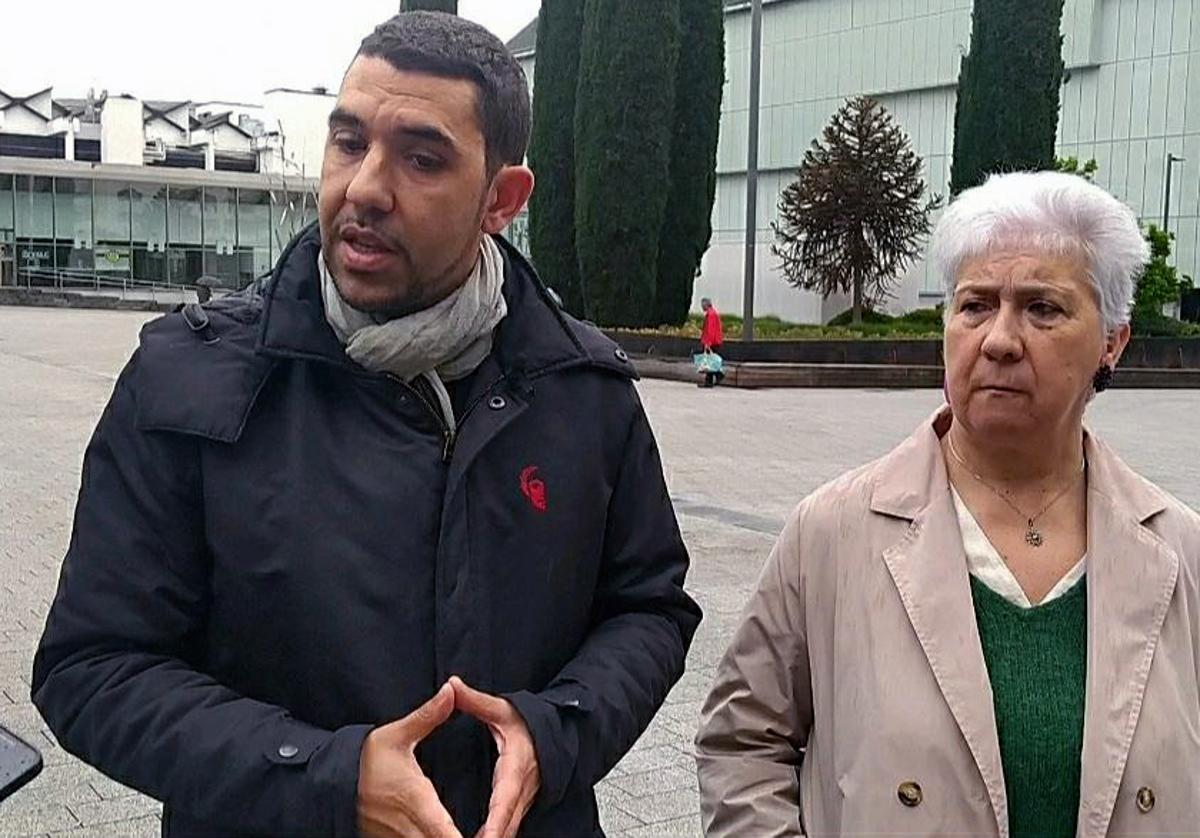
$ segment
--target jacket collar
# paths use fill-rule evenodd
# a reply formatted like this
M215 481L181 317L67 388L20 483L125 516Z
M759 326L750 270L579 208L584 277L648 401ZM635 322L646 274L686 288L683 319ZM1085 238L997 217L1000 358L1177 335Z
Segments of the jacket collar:
M324 361L341 365L354 366L325 320L317 263L321 245L318 225L314 223L299 234L280 257L264 295L264 308L257 347L258 351L275 356ZM495 236L504 257L505 282L503 290L509 313L497 329L492 355L505 376L533 377L545 371L589 362L591 358L579 342L533 269L520 253L501 237Z
M882 514L912 520L938 496L948 490L944 460L939 441L953 418L948 407L943 406L911 436L880 461L876 483L872 492L871 509ZM1124 516L1142 525L1168 507L1166 497L1162 491L1128 467L1111 448L1085 428L1084 443L1089 473L1089 495L1098 494L1109 504L1121 509Z
M1086 703L1078 835L1106 834L1140 711L1153 655L1179 573L1179 557L1145 524L1167 507L1165 495L1123 463L1115 453L1091 433L1085 433L1085 451L1089 466L1088 511L1088 633ZM967 743L988 790L1001 837L1008 834L1007 807L992 696L973 609L966 563L939 441L952 416L944 407L879 464L870 507L876 513L911 521L906 537L882 555L943 695Z

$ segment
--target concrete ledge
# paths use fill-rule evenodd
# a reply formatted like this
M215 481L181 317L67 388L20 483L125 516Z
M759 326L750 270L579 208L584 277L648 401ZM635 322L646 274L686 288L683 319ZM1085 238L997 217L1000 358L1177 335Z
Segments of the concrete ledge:
M768 363L727 363L722 386L751 389L758 388L831 388L880 389L942 389L945 371L939 366L901 365L806 364ZM1200 370L1132 368L1119 368L1113 388L1132 389L1200 389ZM645 378L698 383L703 379L691 361L654 359L634 357L633 361L640 375Z
M173 310L179 303L146 299L127 299L112 295L83 293L52 289L32 289L8 287L0 287L0 305L11 306L20 306L156 312L168 312Z

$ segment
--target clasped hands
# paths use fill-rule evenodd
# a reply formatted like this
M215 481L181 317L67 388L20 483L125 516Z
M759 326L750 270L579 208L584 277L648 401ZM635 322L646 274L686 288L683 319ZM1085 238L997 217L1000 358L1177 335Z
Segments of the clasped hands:
M414 755L417 745L450 718L456 710L469 715L487 725L500 753L493 774L492 792L486 820L475 838L514 838L540 787L540 772L533 741L524 720L507 700L474 690L457 677L452 677L430 700L404 718L376 728L367 737L361 752L358 788L358 828L363 838L463 838Z

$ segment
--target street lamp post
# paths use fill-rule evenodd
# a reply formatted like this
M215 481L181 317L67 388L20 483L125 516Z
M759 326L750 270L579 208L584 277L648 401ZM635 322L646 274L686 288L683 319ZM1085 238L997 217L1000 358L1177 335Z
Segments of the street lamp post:
M754 340L754 311L756 240L757 236L757 198L762 36L762 0L751 0L751 37L748 146L744 280L743 295L743 340L750 341Z
M1185 162L1185 158L1177 156L1172 153L1168 152L1166 166L1166 173L1163 216L1163 228L1164 232L1168 232L1172 178L1174 164Z

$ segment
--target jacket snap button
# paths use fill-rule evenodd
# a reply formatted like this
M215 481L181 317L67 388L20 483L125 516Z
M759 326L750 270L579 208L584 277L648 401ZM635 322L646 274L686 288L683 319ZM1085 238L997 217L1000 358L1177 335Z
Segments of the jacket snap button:
M618 349L614 351L614 356L619 360L623 362L628 362L629 360L628 354L622 349Z
M899 800L904 806L912 808L920 805L923 799L923 793L919 784L912 781L905 781L898 788L897 794Z
M498 411L504 409L507 404L506 400L501 396L496 395L492 397L489 401L488 405L491 410Z
M300 752L297 746L290 744L284 744L277 750L281 758L290 759L296 756Z
M1155 792L1149 787L1141 787L1136 794L1136 802L1138 810L1144 814L1148 813L1154 808L1156 801Z

